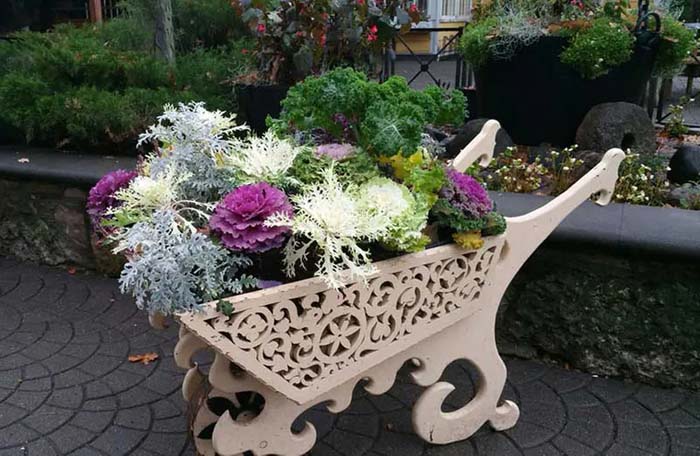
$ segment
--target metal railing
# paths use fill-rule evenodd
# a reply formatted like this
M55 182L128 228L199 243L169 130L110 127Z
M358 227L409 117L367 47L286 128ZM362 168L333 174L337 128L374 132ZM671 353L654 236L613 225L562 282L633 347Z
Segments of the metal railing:
M463 27L421 27L412 29L408 34L423 33L451 33L451 35L444 38L436 53L422 54L417 53L406 40L404 35L398 35L392 42L391 48L385 54L384 65L382 73L382 80L396 74L397 44L401 44L407 52L406 56L419 64L418 70L412 77L408 78L409 85L415 82L417 78L423 74L427 74L436 85L447 88L451 87L460 88L467 86L468 75L467 66L461 54L456 50L463 31ZM431 65L444 60L455 61L454 82L444 81L435 76L431 70Z

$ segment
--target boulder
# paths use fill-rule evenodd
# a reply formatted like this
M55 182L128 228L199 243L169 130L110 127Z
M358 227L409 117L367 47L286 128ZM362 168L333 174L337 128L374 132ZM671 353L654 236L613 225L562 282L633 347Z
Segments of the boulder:
M689 182L696 182L700 181L700 146L685 144L680 146L672 157L669 164L670 168L668 175L670 181L677 184L683 184Z
M631 149L634 153L651 155L656 152L656 138L654 126L644 109L632 103L621 102L597 104L587 113L583 121L579 126L576 135L576 142L582 150L591 150L599 152L605 152L611 148Z
M451 159L457 156L461 150L473 140L480 132L485 123L491 119L479 118L470 121L456 131L454 135L446 138L440 144L445 147L445 154L443 158L447 159ZM505 149L514 145L513 141L504 129L500 128L496 136L496 143L494 151L494 156L502 153Z

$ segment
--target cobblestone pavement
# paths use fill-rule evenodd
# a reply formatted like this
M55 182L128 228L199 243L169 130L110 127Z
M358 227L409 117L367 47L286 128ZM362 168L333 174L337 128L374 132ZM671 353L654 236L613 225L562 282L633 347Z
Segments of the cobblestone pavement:
M115 281L88 275L71 275L66 272L0 258L0 456L105 455L194 455L188 443L183 401L179 394L181 374L170 356L176 335L174 329L159 333L150 329L143 315L137 312L131 302L119 294ZM411 432L409 406L421 389L401 379L387 395L375 397L360 393L350 409L337 416L315 409L306 414L317 427L319 440L312 454L327 456L391 455L470 456L506 456L595 455L628 456L666 455L679 456L700 455L700 394L651 388L598 378L530 362L509 360L509 381L505 396L518 402L523 413L517 427L499 434L484 428L468 441L440 447L425 444ZM448 407L460 406L472 392L473 385L467 364L452 364L445 377L456 384L458 393L448 399ZM158 352L161 358L148 365L128 363L128 354Z

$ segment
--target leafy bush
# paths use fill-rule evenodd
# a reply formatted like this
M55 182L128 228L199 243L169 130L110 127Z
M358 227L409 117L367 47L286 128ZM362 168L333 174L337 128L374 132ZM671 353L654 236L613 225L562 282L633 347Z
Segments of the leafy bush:
M655 75L666 78L675 76L682 68L684 60L694 51L696 45L693 31L688 29L681 23L665 16L662 20L662 38L656 58L654 70Z
M242 41L211 49L197 49L190 53L180 55L176 67L169 67L139 47L144 45L145 39L131 17L106 22L102 25L79 28L63 24L50 33L21 32L16 34L17 41L0 43L0 103L3 107L0 120L22 131L28 142L75 148L123 149L135 142L136 135L154 121L156 114L162 110L163 104L196 100L205 102L213 109L235 109L235 102L229 80L237 74L246 70L250 57L241 51L249 43Z
M594 79L606 74L613 68L630 60L633 50L634 38L623 25L613 22L606 18L601 18L594 21L590 27L576 34L572 39L569 45L561 55L561 61L577 70L585 78Z
M644 157L628 152L626 158L622 161L619 171L614 196L614 201L655 206L660 206L664 204L669 187L669 183L666 177L667 165L658 157Z
M178 49L186 51L202 47L211 48L223 46L233 40L237 40L246 36L244 24L232 6L230 0L174 0L173 5L174 25L176 32L176 42Z
M474 66L479 67L485 63L489 55L490 35L495 31L497 24L496 18L490 17L484 20L470 23L465 28L461 40L461 50L467 61Z

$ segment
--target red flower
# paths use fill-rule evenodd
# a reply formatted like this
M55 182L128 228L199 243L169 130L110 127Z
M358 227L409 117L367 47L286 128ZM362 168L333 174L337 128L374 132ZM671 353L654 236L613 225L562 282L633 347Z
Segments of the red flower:
M241 48L241 53L245 55L246 54L248 54L249 50L244 48L242 50Z
M414 13L418 11L418 8L416 4L414 3L412 3L409 7L409 11Z
M368 42L372 42L377 40L377 35L378 29L376 25L369 26L367 38Z
M260 33L264 33L266 31L266 27L265 24L261 23L260 22L257 26L257 32Z
M363 5L365 4L365 1L363 0L357 0L357 4L362 6Z

